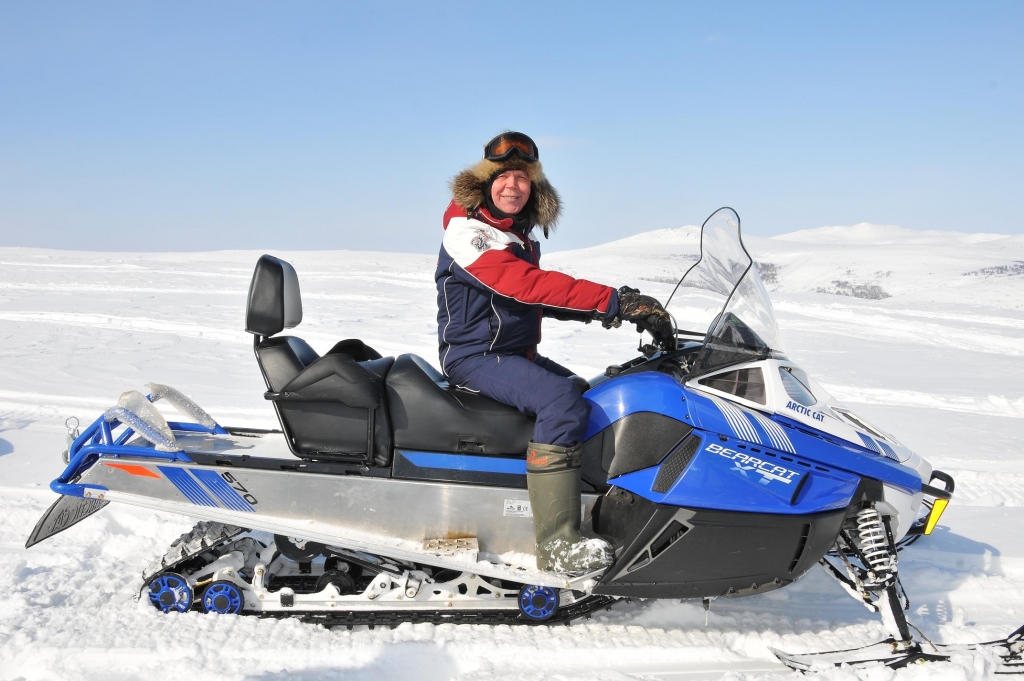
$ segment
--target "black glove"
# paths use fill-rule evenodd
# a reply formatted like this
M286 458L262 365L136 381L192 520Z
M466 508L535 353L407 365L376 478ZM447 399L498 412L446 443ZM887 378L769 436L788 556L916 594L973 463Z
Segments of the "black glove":
M664 347L675 346L675 335L670 315L658 301L650 296L640 294L639 290L624 285L618 292L618 299L619 307L617 315L613 318L604 321L604 326L608 328L620 326L622 321L635 323L640 329L648 332Z

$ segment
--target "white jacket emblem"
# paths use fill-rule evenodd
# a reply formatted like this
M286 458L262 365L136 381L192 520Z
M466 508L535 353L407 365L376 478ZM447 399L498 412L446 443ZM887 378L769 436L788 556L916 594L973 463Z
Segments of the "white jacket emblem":
M471 241L471 243L480 253L490 248L489 242L493 240L484 230L476 230L476 235Z

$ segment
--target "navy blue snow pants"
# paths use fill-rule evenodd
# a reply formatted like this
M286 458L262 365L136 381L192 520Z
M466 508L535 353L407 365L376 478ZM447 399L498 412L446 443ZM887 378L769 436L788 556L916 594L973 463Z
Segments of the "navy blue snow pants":
M533 361L520 355L489 354L467 357L449 369L448 375L452 384L478 392L500 402L517 407L522 412L536 415L533 439L536 443L570 447L580 443L585 433L590 412L590 404L582 396L575 384L567 378L574 373L554 362L538 355Z

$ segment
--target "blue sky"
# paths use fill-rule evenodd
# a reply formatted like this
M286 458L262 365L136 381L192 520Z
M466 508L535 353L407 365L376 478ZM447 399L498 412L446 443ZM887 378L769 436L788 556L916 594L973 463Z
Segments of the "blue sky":
M348 248L432 252L438 245L449 177L478 158L482 143L504 128L523 130L539 141L546 172L565 200L564 218L548 249L585 246L656 228L698 223L721 204L737 208L749 233L764 234L865 221L915 228L1020 233L1024 230L1024 2L918 2L488 3L50 2L0 2L0 245L129 250Z

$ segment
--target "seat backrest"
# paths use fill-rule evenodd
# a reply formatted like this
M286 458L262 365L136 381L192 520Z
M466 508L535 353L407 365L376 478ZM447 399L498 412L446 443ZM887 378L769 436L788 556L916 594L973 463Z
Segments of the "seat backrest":
M262 255L256 264L248 295L246 314L246 331L253 334L256 355L268 388L267 399L272 399L291 451L299 457L385 466L390 462L391 444L390 423L383 399L383 378L391 368L391 361L357 339L342 341L322 358L301 338L275 335L284 329L298 326L303 316L297 273L289 263L269 255Z
M279 392L308 366L319 359L319 355L302 339L289 336L282 336L263 340L256 349L259 362L264 372L269 388L272 392Z
M252 278L248 295L246 315L246 332L262 336L271 336L287 328L294 328L302 321L302 306L297 273L291 264L269 255L263 255L258 260Z
M415 393L428 394L440 394L445 393L448 386L447 379L427 361L416 355L410 354L403 354L396 358L386 378L386 384L410 395Z
M447 378L436 369L429 362L418 356L413 354L402 355L399 359L406 358L406 361L410 362L417 367L435 383L442 387L447 387Z

